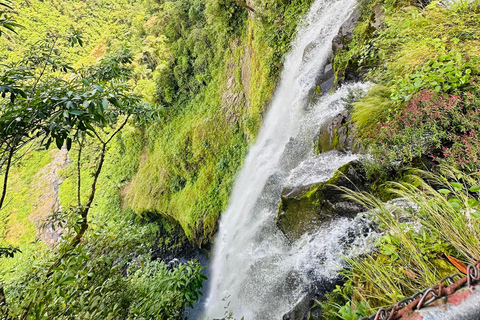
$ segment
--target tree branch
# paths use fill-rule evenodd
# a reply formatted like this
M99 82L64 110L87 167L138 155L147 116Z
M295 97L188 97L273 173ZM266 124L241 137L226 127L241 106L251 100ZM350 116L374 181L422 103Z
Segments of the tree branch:
M238 0L234 0L236 3L249 11L255 13L255 10L246 3L242 1Z
M81 143L79 140L79 151L77 159L77 183L78 181L77 188L77 195L78 205L80 208L81 204L81 156L84 143L85 139L85 137L83 137Z
M105 143L106 144L108 144L119 131L122 130L124 126L125 126L129 119L131 115L129 113L126 118L119 128L115 131Z
M32 98L35 94L35 91L40 80L43 76L46 70L48 64L46 60L44 66L44 67L36 80L32 89L31 96ZM49 59L50 58L56 44L58 40L58 38L56 38L53 43L48 54ZM29 100L28 104L30 104L30 101L32 100Z
M4 178L2 194L0 200L0 210L4 209L3 205L6 195L8 182L8 178L11 165L11 160L12 160L15 148L12 146L11 145L10 150L8 156L7 163L6 172L5 170Z

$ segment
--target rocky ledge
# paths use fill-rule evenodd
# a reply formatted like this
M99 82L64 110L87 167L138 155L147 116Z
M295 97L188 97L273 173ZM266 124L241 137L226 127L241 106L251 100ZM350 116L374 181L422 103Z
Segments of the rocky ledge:
M292 188L288 187L283 190L276 223L278 227L290 241L294 241L301 237L304 233L308 233L312 232L322 224L338 217L354 217L356 214L366 210L362 206L352 201L345 198L345 193L340 188L345 188L353 190L367 190L369 183L365 176L364 168L358 160L354 160L342 166L329 178L312 183L297 186Z

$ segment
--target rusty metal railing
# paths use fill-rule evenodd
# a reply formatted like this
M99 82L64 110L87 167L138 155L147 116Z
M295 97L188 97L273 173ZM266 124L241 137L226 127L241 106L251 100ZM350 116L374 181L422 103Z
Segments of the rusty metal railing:
M392 308L380 308L377 313L369 317L365 317L359 320L396 320L400 319L404 316L422 308L443 297L451 295L461 288L467 286L470 288L480 281L480 260L472 265L467 266L467 275L463 276L460 274L454 274L441 279L439 283L398 302ZM445 286L446 282L449 285Z

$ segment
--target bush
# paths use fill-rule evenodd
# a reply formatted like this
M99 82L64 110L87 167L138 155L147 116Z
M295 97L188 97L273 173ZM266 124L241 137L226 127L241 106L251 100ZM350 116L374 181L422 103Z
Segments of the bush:
M62 260L62 265L53 269L51 275L47 275L48 265L53 262L48 255L36 260L17 271L15 278L5 284L6 305L0 306L0 312L8 315L6 320L21 319L28 313L28 319L71 319L75 318L104 319L180 319L186 306L198 299L199 291L205 278L201 273L202 267L195 261L182 264L170 270L163 262L151 261L149 255L141 252L141 247L135 256L115 255L123 250L114 246L123 244L112 242L108 238L96 237L97 243L78 247Z
M393 202L385 203L372 195L344 189L348 197L369 208L373 219L384 232L382 236L377 238L375 249L371 253L352 259L347 259L349 267L344 272L345 284L329 294L326 301L321 303L329 313L347 319L342 315L353 316L352 307L368 304L369 313L375 313L372 308L389 307L399 301L425 288L438 283L442 277L459 272L454 265L447 261L445 254L472 264L480 258L480 204L479 200L480 178L479 173L467 174L451 167L442 166L437 173L415 170L401 182L392 182L387 184L390 193L403 199Z
M480 167L478 156L480 152L480 111L479 107L480 95L469 92L459 94L443 95L428 90L424 90L408 102L407 106L401 110L400 115L391 120L379 123L376 130L371 130L366 138L371 144L371 151L382 163L389 163L393 161L411 162L413 158L428 154L434 160L445 159L448 163L462 167L466 170L474 170Z

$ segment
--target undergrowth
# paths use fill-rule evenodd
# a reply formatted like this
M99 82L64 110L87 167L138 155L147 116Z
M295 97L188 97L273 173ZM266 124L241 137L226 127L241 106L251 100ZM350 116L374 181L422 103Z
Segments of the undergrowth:
M364 149L388 166L397 161L407 163L426 154L436 161L444 159L451 164L460 165L466 170L474 170L478 168L475 124L478 120L477 102L478 98L477 79L480 73L478 62L480 58L479 41L475 35L479 33L480 7L477 2L462 1L446 6L434 1L427 5L420 3L386 3L381 6L381 14L376 16L373 12L374 3L365 2L361 10L366 10L355 30L355 36L349 46L335 57L335 65L338 72L344 70L364 74L364 78L376 83L365 96L355 103L352 114L356 132ZM421 112L424 116L415 116ZM451 106L453 99L455 106Z
M147 150L127 194L128 204L138 213L154 212L172 218L181 224L190 241L200 246L210 243L217 228L217 221L221 213L226 207L236 173L243 161L249 143L254 141L280 73L284 55L289 49L297 27L299 17L308 10L311 0L297 0L286 2L270 2L262 1L255 3L255 13L247 15L246 10L231 1L208 2L194 1L166 2L158 7L155 20L146 28L147 38L166 36L164 49L169 53L160 58L153 74L157 89L154 98L165 107L164 118L146 130Z
M0 226L0 241L5 244L19 245L34 241L36 236L36 232L35 223L29 217L42 196L39 182L42 178L39 170L52 161L52 154L53 150L49 151L45 150L36 150L37 145L31 144L25 148L26 154L15 163L11 171L11 182L8 187L8 196L6 201L7 205L0 211L0 218L3 223Z
M403 200L385 203L370 194L344 190L350 198L370 209L374 219L384 235L377 239L375 251L356 258L347 259L348 268L343 271L345 283L327 296L327 300L319 303L326 311L325 319L353 319L373 313L378 307L388 307L405 298L434 284L447 275L458 273L457 269L447 261L446 256L454 257L466 263L472 263L480 258L479 244L480 218L479 207L480 176L476 173L468 175L451 167L442 166L441 171L434 173L414 169L404 182L393 182L388 184L390 192ZM362 314L355 315L356 306L362 307ZM348 314L354 314L352 318L345 317Z

